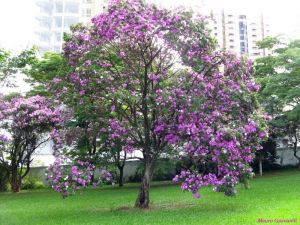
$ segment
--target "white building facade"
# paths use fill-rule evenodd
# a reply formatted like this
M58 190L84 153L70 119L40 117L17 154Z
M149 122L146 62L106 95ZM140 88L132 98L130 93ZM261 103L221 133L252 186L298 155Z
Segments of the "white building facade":
M259 57L266 56L268 52L258 49L256 45L257 41L261 40L270 34L270 28L267 19L261 14L254 15L230 11L221 7L211 8L205 3L205 0L200 0L194 5L186 5L196 12L199 12L211 17L212 21L208 24L212 32L212 34L218 41L219 48L229 50L241 55L245 55L252 59ZM36 16L37 24L35 31L36 36L35 45L39 48L41 53L48 51L60 52L62 50L63 38L63 33L69 31L70 26L80 22L84 23L88 23L92 17L102 12L107 8L109 0L35 0L36 4L39 9ZM167 7L176 7L176 3L172 1L167 1L149 0L147 1L153 3Z
M35 1L38 11L36 17L35 38L35 44L39 49L41 53L48 51L60 52L62 49L63 37L63 33L69 31L69 27L80 22L85 23L89 22L91 18L101 12L107 4L107 0L37 0Z
M218 43L218 47L222 49L226 49L233 52L237 53L239 55L245 55L252 59L265 56L269 53L264 50L258 49L256 43L266 37L270 35L270 27L266 20L262 14L258 15L249 15L226 11L223 9L221 10L211 11L210 18L211 16L212 20L209 24L212 34L216 39Z

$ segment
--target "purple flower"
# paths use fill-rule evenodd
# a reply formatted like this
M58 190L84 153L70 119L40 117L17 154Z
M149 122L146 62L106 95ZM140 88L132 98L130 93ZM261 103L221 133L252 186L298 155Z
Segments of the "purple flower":
M194 198L198 199L199 197L200 199L200 196L197 190L196 192L194 192L192 193Z

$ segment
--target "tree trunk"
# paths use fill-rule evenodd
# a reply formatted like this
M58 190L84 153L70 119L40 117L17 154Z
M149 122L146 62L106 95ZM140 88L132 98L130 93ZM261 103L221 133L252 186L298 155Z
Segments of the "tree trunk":
M295 135L294 134L295 140L293 144L293 150L295 158L299 159L298 160L298 168L300 171L300 158L297 154L297 148L298 140L296 134Z
M300 157L297 156L297 150L298 149L294 150L294 155L298 160L298 168L300 171Z
M13 169L12 172L10 182L12 190L15 193L20 192L21 186L21 177L19 176L17 171Z
M152 178L154 166L154 164L155 163L146 161L145 170L144 176L139 190L138 196L135 203L135 207L138 208L144 209L149 208L149 198L150 182Z
M263 173L262 164L262 156L259 156L259 173L261 177Z
M95 181L95 178L94 171L91 176L90 182L91 186Z
M119 172L119 187L123 187L124 183L124 177L123 179L124 174L123 176L124 168L124 166L120 166L119 168L118 166Z

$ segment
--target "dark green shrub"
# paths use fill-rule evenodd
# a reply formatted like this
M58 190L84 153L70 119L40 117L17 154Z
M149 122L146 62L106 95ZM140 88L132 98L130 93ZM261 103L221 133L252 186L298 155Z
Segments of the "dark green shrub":
M264 171L278 169L281 167L280 165L276 164L276 159L278 158L276 149L277 145L274 137L270 137L270 138L262 143L262 147L264 148L260 150L255 153L255 157L251 165L254 171L257 172L259 171L259 158L262 157L262 166Z
M7 170L6 170L4 165L2 164L0 164L0 192L7 191L8 189L8 175Z
M152 180L155 181L163 181L172 180L172 178L176 175L175 170L175 162L169 159L159 159L156 163L154 171ZM144 174L144 164L142 163L140 163L136 170L135 174L130 176L129 179L130 182L139 182L141 181Z
M119 171L115 164L108 164L105 169L111 173L112 177L113 180L111 181L104 180L103 183L106 184L111 185L109 184L114 183L119 180Z
M157 163L154 171L153 178L154 181L163 181L172 180L176 174L175 169L175 164L173 160L167 159L160 159Z
M35 176L26 176L24 179L23 177L21 189L27 190L28 189L41 189L45 188L45 186L42 181L41 181L39 177Z

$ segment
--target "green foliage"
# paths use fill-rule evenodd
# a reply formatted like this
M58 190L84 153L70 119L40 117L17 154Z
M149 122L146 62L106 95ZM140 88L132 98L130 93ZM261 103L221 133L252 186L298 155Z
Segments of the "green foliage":
M9 77L13 76L17 73L20 72L24 72L24 71L29 68L26 68L37 61L36 54L36 48L30 48L32 49L27 49L22 51L20 54L16 55L17 56L13 55L8 51L3 49L0 49L0 81L3 81Z
M152 181L163 181L172 180L176 174L175 167L175 163L173 160L169 159L160 159L156 162L156 166L154 170L153 177ZM142 179L144 175L144 164L142 163L140 163L136 170L135 174L129 177L129 181L132 182L140 182Z
M26 75L30 78L26 80L33 85L33 89L28 93L29 96L38 95L50 97L54 94L51 91L47 90L47 85L52 81L54 77L64 77L71 70L61 53L46 52L42 59L36 60L32 63L30 68L25 71Z
M270 170L274 168L278 168L279 167L278 164L275 163L276 159L278 159L277 152L276 150L277 146L275 139L277 137L273 136L275 137L269 137L268 140L264 141L262 144L263 149L260 150L255 153L255 157L254 160L251 165L254 171L257 172L259 171L259 158L262 157L262 160L263 170Z
M45 186L41 180L38 176L26 176L22 181L22 183L21 188L25 190L34 189L41 189L45 188Z
M255 69L256 71L255 76L258 77L264 77L267 75L272 75L276 74L275 67L274 65L276 64L276 57L271 55L262 58L258 58L255 62Z
M235 196L236 194L236 190L231 187L223 185L222 185L218 187L217 191L220 192L224 193L226 196Z
M173 160L169 159L161 159L159 160L158 160L157 164L154 170L153 179L155 181L161 181L172 180L176 174L175 173L175 164Z
M283 45L278 38L267 38L261 42L259 46L262 48L272 48L275 54L273 56L269 56L256 60L256 74L257 80L261 85L261 90L259 93L259 99L266 110L272 117L271 125L277 127L286 129L286 133L297 133L300 125L300 40L295 40Z
M263 49L267 49L271 50L272 49L276 46L280 44L281 44L280 37L278 36L276 37L267 37L262 40L257 42L256 45L257 43L258 48Z
M8 189L8 173L6 167L8 167L2 164L0 164L0 192L5 191L9 190Z

